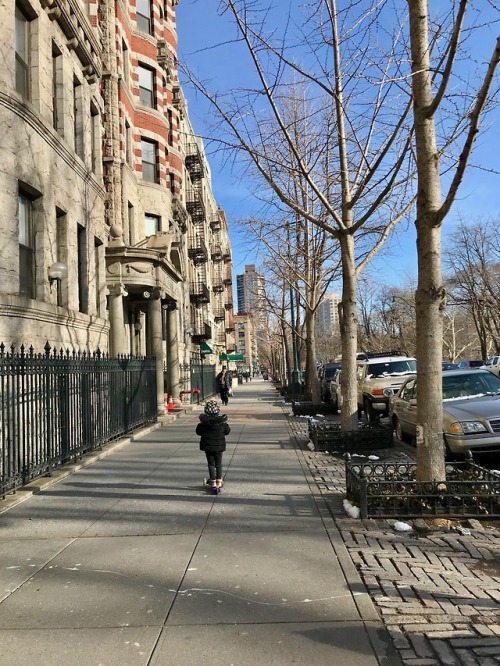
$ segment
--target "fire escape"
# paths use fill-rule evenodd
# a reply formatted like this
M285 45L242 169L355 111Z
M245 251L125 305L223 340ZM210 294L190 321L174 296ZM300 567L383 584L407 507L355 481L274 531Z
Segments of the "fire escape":
M193 324L193 330L192 339L193 343L198 344L212 338L212 330L210 325L208 322L208 309L206 305L204 305L197 307L192 305L191 320Z
M218 262L222 261L223 257L222 249L221 244L221 235L219 231L212 233L212 241L210 247L211 254L211 258L213 262Z
M214 293L222 293L224 290L224 286L225 282L223 279L223 274L222 265L219 263L214 264L213 279L213 289Z

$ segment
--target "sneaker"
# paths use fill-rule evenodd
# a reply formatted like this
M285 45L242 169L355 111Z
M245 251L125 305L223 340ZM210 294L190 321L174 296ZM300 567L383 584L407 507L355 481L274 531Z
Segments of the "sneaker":
M210 489L210 493L213 495L215 495L219 493L220 491L218 487L216 486L211 486Z

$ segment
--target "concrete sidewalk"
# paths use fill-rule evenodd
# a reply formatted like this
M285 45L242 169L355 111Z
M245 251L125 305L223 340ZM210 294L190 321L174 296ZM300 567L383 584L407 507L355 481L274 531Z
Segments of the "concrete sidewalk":
M235 387L235 395L226 409L232 430L224 460L225 486L222 494L213 498L202 485L207 466L194 433L199 411L187 414L165 427L157 428L0 515L0 645L2 666L35 666L76 664L83 666L197 665L207 662L236 666L303 663L315 665L357 666L398 665L402 663L372 603L300 453L296 448L273 385L260 379Z

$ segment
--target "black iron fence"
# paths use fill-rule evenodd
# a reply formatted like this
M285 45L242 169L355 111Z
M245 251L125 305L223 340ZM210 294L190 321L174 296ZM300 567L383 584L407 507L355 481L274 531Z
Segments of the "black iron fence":
M212 364L208 364L201 361L198 363L194 361L191 364L191 387L200 390L199 397L200 400L210 397L216 393L216 384L215 380L216 374L216 366Z
M101 448L103 444L157 419L156 394L156 363L154 358L132 357L111 358L99 351L92 353L51 350L47 343L43 354L35 354L32 347L27 353L23 346L18 353L13 346L8 352L2 342L0 346L0 496L38 476L50 474L51 470L67 462L75 460L90 451Z

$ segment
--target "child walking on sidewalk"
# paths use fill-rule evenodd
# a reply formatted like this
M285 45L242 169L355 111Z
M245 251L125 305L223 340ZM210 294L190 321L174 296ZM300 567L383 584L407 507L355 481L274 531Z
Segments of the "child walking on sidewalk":
M210 481L210 490L212 494L217 494L221 492L222 484L222 461L223 453L226 449L226 443L225 436L230 433L230 428L227 422L227 415L221 415L218 403L214 400L210 400L205 404L204 413L199 416L200 423L196 426L196 434L200 436L200 450L205 451L208 466Z

